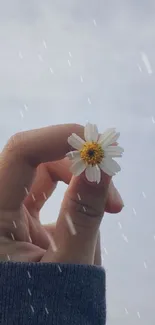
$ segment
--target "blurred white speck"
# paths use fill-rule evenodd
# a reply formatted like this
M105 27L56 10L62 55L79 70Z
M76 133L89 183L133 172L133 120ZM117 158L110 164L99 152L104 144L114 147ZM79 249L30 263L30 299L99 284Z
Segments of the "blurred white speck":
M133 213L136 215L137 214L135 209L133 207Z
M61 273L62 271L59 265L57 265L58 268Z
M85 213L86 211L86 209L83 205L83 209Z
M101 257L102 263L103 265L104 259L104 253L101 253Z
M28 190L25 186L24 188L27 195L29 194L29 192Z
M107 249L104 247L104 251L107 256L108 254Z
M69 55L72 59L72 55L71 52L69 52Z
M58 251L57 247L53 238L51 235L49 236L48 232L47 235L50 241L51 247L53 251L54 252Z
M77 192L78 199L81 200L80 194L78 193Z
M142 61L143 61L148 73L148 74L152 74L153 73L152 70L151 65L147 56L143 51L141 54Z
M15 238L12 232L11 235L11 236L14 241L15 239Z
M43 58L42 57L39 53L38 55L38 60L39 58L40 62L43 62Z
M140 318L140 313L138 311L137 314L138 318Z
M69 228L72 235L76 235L76 233L77 233L71 218L69 214L66 214L66 217L65 215L67 223Z
M34 309L32 305L30 305L32 311L34 314Z
M52 74L54 74L53 69L51 68L49 69Z
M9 255L7 255L8 262L9 261L11 260Z
M49 312L46 306L45 309L45 310L48 315L49 313Z
M144 263L144 268L147 269L147 265L145 261L144 261L143 265Z
M83 83L83 77L81 75L80 78L81 83Z
M125 241L128 243L128 238L123 234L122 233L122 237L124 240Z
M120 222L118 222L118 225L121 230L122 228L122 226Z
M142 192L143 197L146 198L146 196L145 192Z
M154 241L155 239L155 234L154 236Z
M30 289L28 287L28 292L30 296L32 295Z
M46 196L45 192L43 192L43 196L45 200L47 200L47 196Z
M68 61L68 65L71 66L71 63L69 59Z
M129 313L127 309L128 308L125 308L125 312L128 316Z
M97 25L95 18L94 20L93 18L93 23L96 28Z
M17 227L17 226L14 220L13 223L13 224L16 229Z
M155 120L153 116L152 117L152 122L155 123Z
M22 111L20 109L20 113L22 120L24 117L24 115Z
M138 63L137 66L140 72L142 72L142 69Z
M88 96L88 100L87 98L89 104L91 105L91 101L89 97Z
M18 54L20 59L23 59L23 56L20 50Z
M36 200L33 193L32 194L32 198L35 202Z
M30 236L29 235L29 240L31 244L32 242L32 240Z
M28 271L27 271L29 279L30 278L31 278L30 272Z
M27 111L28 111L28 107L25 103L24 105L24 109Z
M44 39L43 41L43 45L45 49L47 49L47 45Z

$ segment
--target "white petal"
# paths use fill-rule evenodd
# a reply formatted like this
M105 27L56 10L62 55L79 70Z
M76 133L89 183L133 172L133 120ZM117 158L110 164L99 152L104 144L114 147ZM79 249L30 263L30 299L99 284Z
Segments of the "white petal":
M71 167L70 166L70 171L71 171L73 175L78 176L85 170L86 166L83 161L83 160L80 159L79 161L75 161Z
M118 163L114 160L109 158L110 159L103 159L103 160L100 165L100 167L104 172L110 176L114 176L115 174L121 170L121 168Z
M96 167L96 180L97 184L99 184L101 180L101 171L99 167L98 166L97 164Z
M100 168L96 165L97 166L88 166L85 171L85 173L86 177L89 182L95 182L99 183L101 179L101 172Z
M103 164L105 163L100 163L100 167L103 172L108 175L112 177L113 176L116 174L112 172Z
M110 145L111 145L117 141L120 135L120 133L115 131L115 129L108 129L105 133L100 136L98 143L100 143L102 145L103 149Z
M71 151L67 153L66 156L67 157L71 160L77 160L75 159L80 158L80 152L78 151Z
M104 150L104 154L106 158L111 157L111 158L114 157L121 157L123 152L124 152L124 149L122 147L118 146L109 146L105 149Z
M97 126L94 124L87 123L85 127L84 134L85 139L87 142L91 142L92 141L97 142L98 138L98 134L99 136Z
M74 133L68 138L68 143L74 148L80 150L81 150L82 146L85 144L85 141L79 137L79 136Z

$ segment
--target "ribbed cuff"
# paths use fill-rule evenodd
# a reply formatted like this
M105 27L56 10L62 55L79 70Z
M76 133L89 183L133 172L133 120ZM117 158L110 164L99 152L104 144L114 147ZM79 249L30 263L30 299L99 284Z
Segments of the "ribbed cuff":
M105 289L105 273L103 268L95 266L75 265L44 263L25 263L3 262L0 265L0 320L2 325L76 325L104 325L106 316Z

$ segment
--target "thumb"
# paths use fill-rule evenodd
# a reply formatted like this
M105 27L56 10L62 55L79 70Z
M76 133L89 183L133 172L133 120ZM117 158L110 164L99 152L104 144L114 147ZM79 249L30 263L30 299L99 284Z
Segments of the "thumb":
M97 185L96 183L89 183L83 174L78 177L72 177L71 181L65 194L56 226L54 239L57 249L54 254L51 254L51 247L46 253L43 259L44 261L48 261L64 263L85 264L93 264L99 227L104 213L108 190L109 185L111 178L107 175L103 173L101 182Z

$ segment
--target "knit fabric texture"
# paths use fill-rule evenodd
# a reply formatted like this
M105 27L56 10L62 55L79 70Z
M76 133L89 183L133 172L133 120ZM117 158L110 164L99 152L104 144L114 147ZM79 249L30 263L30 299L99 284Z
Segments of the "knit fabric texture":
M28 263L6 262L0 262L0 324L5 325L104 325L106 321L105 283L105 272L102 267L81 265L62 264L42 263Z

